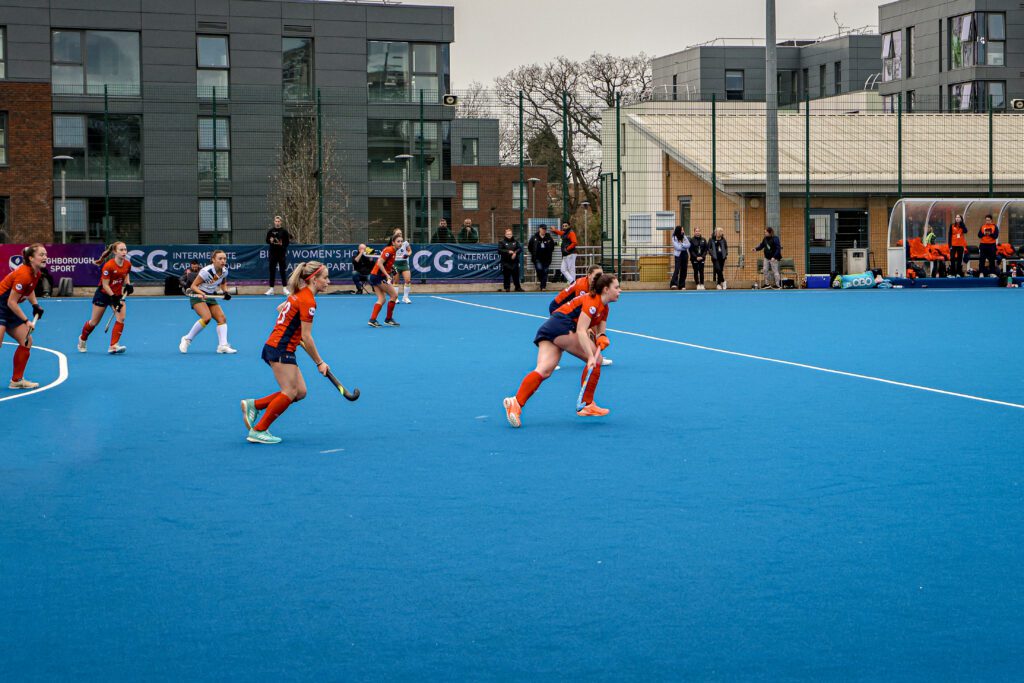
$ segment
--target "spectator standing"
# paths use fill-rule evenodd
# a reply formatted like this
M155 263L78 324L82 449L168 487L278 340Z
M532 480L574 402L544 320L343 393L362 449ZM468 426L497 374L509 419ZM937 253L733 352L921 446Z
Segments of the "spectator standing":
M548 273L551 263L555 246L553 238L547 232L546 224L540 224L535 234L529 240L527 247L532 259L539 283L539 291L545 291L547 287Z
M708 251L708 243L706 239L702 237L699 226L693 229L693 235L690 241L690 246L689 253L691 260L696 287L697 290L704 290L705 262Z
M575 232L570 223L566 222L562 224L562 229L553 228L553 231L561 237L561 248L562 258L560 271L564 277L566 282L573 283L576 278L576 261L578 241Z
M949 245L951 276L964 277L963 265L967 244L966 238L967 228L964 222L962 215L957 214L953 222L950 226L949 233L947 237Z
M352 259L352 279L356 294L365 294L364 284L368 282L370 274L374 265L375 259L372 255L373 249L364 244L360 244Z
M291 238L290 233L284 228L281 216L274 216L273 227L268 230L265 241L269 246L269 287L265 294L271 297L275 292L275 268L279 269L282 286L286 295L290 294L287 285L287 249L290 244Z
M439 224L434 236L434 242L441 243L449 243L453 242L453 236L451 231L449 228L446 220L442 218L439 222Z
M677 225L674 230L672 236L672 244L674 263L674 268L670 284L670 289L685 289L686 283L689 256L688 251L691 245L689 239L685 234L681 225Z
M980 253L980 263L979 268L982 278L990 275L995 276L997 272L996 263L996 253L999 234L998 226L993 223L993 218L990 214L985 216L985 222L979 230L978 235L980 239L979 249Z
M725 262L728 256L728 245L722 229L718 227L709 245L709 251L713 266L713 272L716 285L716 289L721 290L727 289L727 283L724 277L724 268Z
M519 272L519 261L522 249L520 244L513 236L512 228L507 228L503 239L498 242L498 249L501 259L504 291L510 292L510 281L515 286L515 291L520 292L524 291L521 286Z
M463 222L463 226L458 235L457 238L458 243L469 244L479 243L479 232L477 228L473 226L471 219L465 219Z
M766 288L781 289L780 264L782 252L781 241L775 234L773 227L766 227L763 240L752 251L763 251L763 275ZM771 273L772 278L768 278Z

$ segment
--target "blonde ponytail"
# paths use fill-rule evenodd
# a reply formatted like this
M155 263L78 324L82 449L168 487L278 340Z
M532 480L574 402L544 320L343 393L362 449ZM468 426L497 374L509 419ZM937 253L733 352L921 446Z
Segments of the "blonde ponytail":
M319 270L325 267L321 262L313 260L314 261L303 262L297 265L291 274L288 280L288 288L293 294L298 292L303 287L308 286L310 278Z
M113 253L119 244L123 243L119 241L110 244L107 246L99 258L92 263L97 266L102 266L107 260L111 253Z

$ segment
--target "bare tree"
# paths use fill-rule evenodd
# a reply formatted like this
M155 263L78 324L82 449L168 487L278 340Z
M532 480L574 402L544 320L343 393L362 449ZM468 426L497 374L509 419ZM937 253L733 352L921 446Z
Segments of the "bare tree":
M340 174L342 157L337 148L336 136L326 126L322 131L318 142L316 111L312 106L286 118L283 139L274 174L270 176L270 189L267 198L269 213L283 216L285 224L297 243L318 243L320 239L318 172L322 179L323 201L323 238L325 242L347 242L354 238L355 226L348 209L349 196ZM322 146L322 168L319 164L318 150Z
M588 201L596 214L601 205L598 186L601 169L601 117L604 110L615 106L616 92L625 106L648 97L652 82L651 61L645 54L623 57L596 53L581 62L562 57L543 65L533 64L519 67L496 79L497 96L506 110L517 111L519 94L523 92L524 139L553 138L557 140L560 154L563 146L563 96L565 103L565 147L568 182L568 214L575 215L584 201ZM554 183L561 186L559 174L552 174ZM514 142L518 146L518 130Z
M488 99L484 85L478 81L472 81L466 90L460 92L457 113L457 118L477 119L490 118L495 115L493 101Z

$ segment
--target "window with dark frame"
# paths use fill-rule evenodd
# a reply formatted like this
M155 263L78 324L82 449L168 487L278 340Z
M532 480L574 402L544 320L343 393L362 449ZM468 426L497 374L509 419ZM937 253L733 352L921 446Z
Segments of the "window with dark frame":
M1005 12L974 12L953 17L948 20L949 70L979 66L1005 66L1006 25Z
M512 209L517 210L521 209L525 210L529 210L530 192L528 183L512 182Z
M672 100L675 101L678 99L678 75L673 73L672 80Z
M212 182L214 178L214 164L216 164L216 180L221 181L230 180L230 120L225 117L217 117L216 123L212 117L199 117L198 122L198 176L200 181Z
M806 101L810 95L809 72L809 68L802 68L801 97L801 101Z
M7 165L7 112L0 112L0 165Z
M462 165L479 165L479 138L462 138L462 152L461 161Z
M199 235L200 243L219 243L219 237L214 237L214 232L218 235L231 233L231 200L227 198L221 199L204 198L199 200ZM214 211L215 200L216 202L216 222Z
M462 208L465 210L479 210L479 182L464 182L462 185Z
M425 103L436 103L448 88L449 70L449 45L442 43L413 43L401 41L367 41L367 73L368 97L371 102L388 101L418 102L422 92Z
M53 119L53 156L64 155L71 156L73 160L65 162L53 161L53 179L60 178L61 163L66 163L65 169L67 178L77 180L103 179L106 175L115 180L142 180L142 116L133 114L109 114L104 122L104 114L54 114Z
M842 70L841 61L836 61L834 64L834 91L837 95L842 93Z
M819 97L822 98L826 96L826 83L827 79L826 70L826 65L822 63L819 67Z
M107 95L117 97L137 97L141 94L140 81L140 51L139 32L130 31L70 30L59 29L51 31L51 89L56 94Z
M745 87L743 70L725 70L725 91L727 100L743 100Z
M197 97L211 99L216 94L217 99L225 99L229 98L230 49L228 36L222 35L197 35L196 40L197 66Z
M313 39L305 37L292 37L284 36L282 40L282 81L284 98L289 101L312 101L314 92Z
M903 31L897 30L882 35L883 40L881 57L883 62L882 81L885 82L900 80L903 75L902 67L903 53Z
M0 79L6 79L6 26L0 26Z
M906 28L906 58L905 63L906 77L910 78L914 76L915 58L915 31L913 26Z

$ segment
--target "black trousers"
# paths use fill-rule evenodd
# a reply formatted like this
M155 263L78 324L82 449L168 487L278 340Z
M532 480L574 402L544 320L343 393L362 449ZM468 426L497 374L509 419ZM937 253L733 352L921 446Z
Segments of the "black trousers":
M518 264L510 266L502 265L503 284L505 292L510 290L510 281L514 286L515 290L521 290L520 278Z
M959 276L964 276L963 266L963 262L965 251L964 247L951 246L950 249L950 264L951 274Z
M282 286L286 286L287 282L287 277L286 272L287 266L285 254L276 254L271 252L269 256L269 287L273 288L275 284L275 268L279 269Z
M716 284L722 284L725 282L724 277L724 267L725 259L713 259L712 261L714 274L713 272L714 280Z
M678 256L674 256L674 271L670 282L670 286L676 286L681 289L685 289L687 274L688 254L684 251Z
M549 263L547 265L535 262L534 265L539 283L539 288L542 292L547 288Z
M364 286L368 281L368 276L361 274L357 272L353 272L352 279L356 292L362 293Z
M979 244L980 260L979 268L982 276L990 274L997 274L996 259L996 244Z
M702 260L694 260L692 263L695 283L698 285L704 285L704 278L705 262Z

